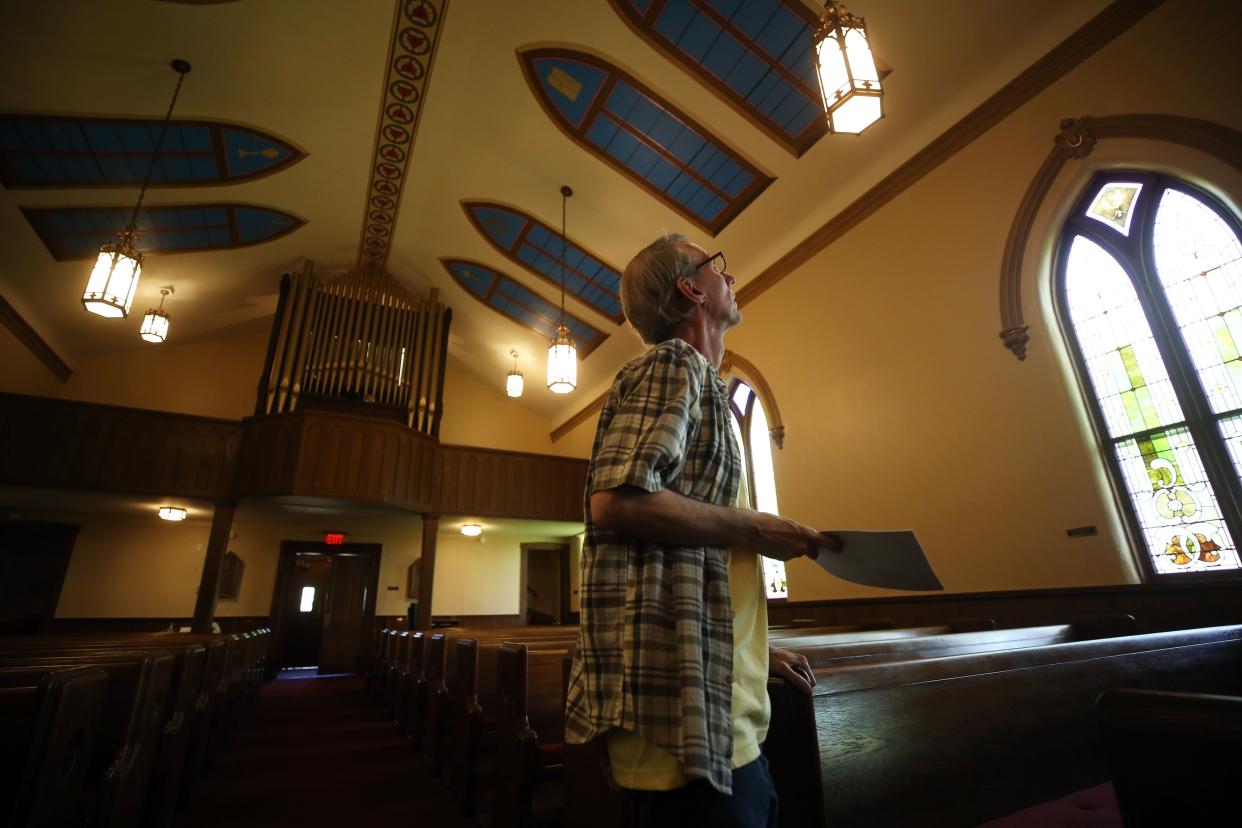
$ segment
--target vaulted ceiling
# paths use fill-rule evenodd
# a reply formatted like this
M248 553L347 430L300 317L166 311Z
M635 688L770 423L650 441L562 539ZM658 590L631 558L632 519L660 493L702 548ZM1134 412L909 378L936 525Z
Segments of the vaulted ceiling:
M817 9L798 0L365 0L244 0L212 3L119 1L104 3L10 3L0 44L0 238L0 291L71 365L83 354L149 347L136 336L141 314L171 284L172 342L265 331L273 314L280 274L312 258L318 270L347 269L370 257L415 289L437 288L455 312L449 354L499 390L514 349L532 381L543 373L548 308L558 309L560 186L568 185L567 311L591 340L576 393L560 398L529 380L523 403L560 422L596 396L641 345L618 321L615 276L633 253L662 233L684 232L710 250L723 249L740 288L1098 13L1106 0L1019 2L856 0L849 9L866 17L877 57L887 68L885 118L860 136L824 135L805 117L805 27ZM108 320L84 312L79 300L90 265L82 257L133 204L151 140L175 84L172 57L193 63L176 107L177 128L146 199L151 255L129 320Z

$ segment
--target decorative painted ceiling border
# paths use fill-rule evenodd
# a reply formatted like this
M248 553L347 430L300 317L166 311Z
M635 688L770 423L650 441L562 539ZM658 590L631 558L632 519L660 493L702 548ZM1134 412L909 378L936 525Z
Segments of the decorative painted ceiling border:
M34 356L40 360L59 381L66 382L73 372L53 349L5 298L0 294L0 321Z
M396 7L367 190L358 255L359 269L383 268L388 257L407 172L449 0L397 0Z
M1025 359L1029 327L1024 321L1021 303L1021 276L1026 247L1036 216L1051 187L1068 161L1085 159L1090 155L1098 141L1108 139L1145 139L1173 143L1209 154L1242 172L1242 132L1210 121L1181 116L1153 114L1125 114L1062 120L1053 147L1026 191L1010 229L1002 262L1000 284L1001 340L1020 362Z
M722 358L720 371L721 375L734 367L738 368L745 377L753 382L752 388L758 394L768 416L770 436L779 448L783 448L785 428L769 384L753 364L727 348ZM601 409L609 391L605 391L549 433L550 441L556 442L586 421L597 411Z
M652 197L714 237L755 200L775 179L733 145L727 143L628 71L598 54L578 49L550 46L535 46L517 49L517 58L532 94L548 117L574 144L587 151ZM709 180L715 172L705 175L644 132L640 131L624 117L609 111L607 105L621 83L684 127L687 134L715 150L718 155L751 178L735 195L728 195L727 188ZM662 162L679 173L668 186L675 188L677 180L683 178L710 196L724 205L710 217L700 216L641 174L610 154L603 145L595 142L593 125L606 119L616 122L615 134L627 134L652 156L654 165ZM565 90L576 96L583 93L582 83L562 71L559 77L554 70L545 80L540 78L535 64L545 61L560 61L588 67L602 75L589 102L575 123L570 123L568 117L547 94L545 83L565 95Z
M1162 4L1165 0L1115 0L1110 5L938 137L737 291L738 305L744 306L778 283L800 266L968 145Z
M286 211L261 205L229 202L149 205L139 210L137 248L148 255L167 255L211 251L226 251L268 243L294 232L306 224L306 220ZM49 220L56 214L86 213L102 210L115 211L120 220L113 229L92 227L88 232L115 237L125 228L124 221L133 208L128 205L78 205L63 207L34 208L24 207L18 208L55 261L72 261L92 258L96 256L100 242L93 242L89 251L78 254L72 252L64 246L61 232ZM230 236L230 244L212 244L163 249L144 246L143 239L163 232L178 233L191 232L206 229L226 229ZM150 228L147 224L153 214L183 209L211 209L223 211L227 225L199 226L178 224L159 228ZM270 235L245 241L234 241L242 230L237 214L237 210L250 210L290 219L290 224Z
M555 238L561 236L558 230L525 211L505 203L487 200L462 200L460 203L468 219L476 229L493 247L510 261L522 267L540 279L558 288L562 285L557 278L538 270L530 264L518 258L515 250L505 249L497 238L483 225L483 221L475 214L475 209L490 209L513 214L527 222L517 232L511 247L520 249L520 244L526 240L534 248L534 243L529 241L529 234L537 227L542 228ZM623 324L625 320L619 309L616 314L609 313L570 288L568 293L590 309L619 325ZM567 239L568 245L619 277L620 271L582 244L572 239ZM616 292L601 284L593 277L588 277L566 262L566 269L574 272L585 282L595 285L597 289L615 300L620 307L619 286ZM548 254L547 258L559 265L561 257Z
M800 157L828 132L824 117L816 117L796 135L784 131L768 116L721 78L713 76L708 67L694 61L656 30L656 21L667 6L666 0L651 3L645 11L640 11L626 0L608 0L615 12L637 35L718 97L795 158ZM737 28L724 14L710 3L696 2L697 10L746 49L750 50L755 41ZM768 65L793 89L803 94L809 94L810 100L821 108L819 114L823 115L819 87L804 89L806 83L778 59ZM801 0L773 0L807 25L813 34L819 23L819 16ZM760 47L765 55L771 54Z
M238 158L272 159L282 152L287 156L274 163L263 163L249 172L229 177L205 178L151 178L151 188L223 186L252 181L280 172L306 158L309 153L292 142L254 126L218 120L173 119L170 127L207 130L208 150L169 150L167 139L161 154L161 168L177 158L196 157L210 158L221 175L229 171L228 151L231 132ZM128 150L104 151L90 144L84 130L85 126L158 128L162 121L147 117L88 116L19 111L0 112L0 128L7 124L33 122L42 130L50 126L75 126L78 130L77 140L81 147L56 151L6 149L0 139L0 183L7 189L55 189L114 188L139 184L144 175L136 171L133 180L68 178L64 180L46 183L30 182L13 163L11 156L26 154L70 158L88 158L98 166L100 157L144 158L153 154L153 149L144 151ZM236 146L238 138L244 143L249 135L251 147ZM73 143L69 135L60 135L58 139L67 144ZM178 131L177 135L184 143L184 136Z

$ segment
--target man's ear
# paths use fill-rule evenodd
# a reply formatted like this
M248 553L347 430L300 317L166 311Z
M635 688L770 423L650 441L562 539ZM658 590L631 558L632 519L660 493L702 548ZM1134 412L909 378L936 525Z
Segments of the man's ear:
M705 294L700 287L695 281L687 279L678 279L676 285L678 290L686 300L693 304L701 304L705 298Z

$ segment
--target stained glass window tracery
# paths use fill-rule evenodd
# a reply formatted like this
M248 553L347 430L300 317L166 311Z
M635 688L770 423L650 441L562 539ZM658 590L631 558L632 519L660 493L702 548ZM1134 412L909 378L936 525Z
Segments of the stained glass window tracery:
M734 438L742 450L751 508L760 511L779 514L776 492L768 422L762 403L752 388L741 379L734 379L729 394ZM766 558L761 558L764 571L765 592L768 599L788 599L788 587L785 562Z
M1144 568L1151 575L1237 571L1241 566L1236 539L1242 526L1242 257L1238 219L1212 198L1173 178L1132 172L1098 175L1066 222L1059 253L1057 302L1095 418L1109 471L1124 494L1125 516L1133 537L1145 547Z

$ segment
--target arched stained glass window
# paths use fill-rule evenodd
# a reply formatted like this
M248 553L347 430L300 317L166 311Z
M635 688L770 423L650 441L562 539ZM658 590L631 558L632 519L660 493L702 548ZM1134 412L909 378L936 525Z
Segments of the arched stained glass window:
M743 451L751 509L779 515L777 500L768 421L762 403L752 388L744 382L735 378L730 387L730 403L734 436ZM769 599L788 599L786 570L784 562L762 557L766 594Z
M1242 529L1242 255L1239 220L1213 198L1179 180L1148 173L1110 172L1094 179L1067 220L1058 252L1058 305L1112 479L1124 503L1125 518L1149 577L1239 571L1237 540Z

